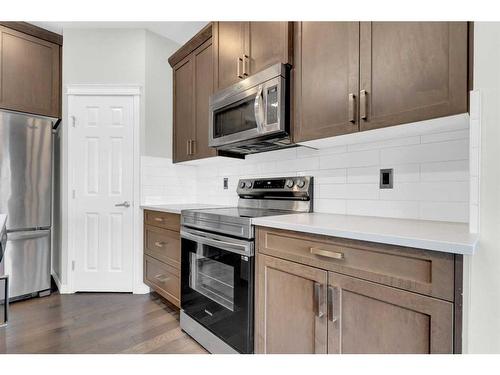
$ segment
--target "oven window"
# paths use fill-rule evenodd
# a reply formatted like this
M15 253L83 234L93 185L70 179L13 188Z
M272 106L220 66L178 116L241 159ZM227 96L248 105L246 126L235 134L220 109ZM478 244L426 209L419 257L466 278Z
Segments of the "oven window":
M240 101L229 107L222 108L214 113L214 138L218 138L229 135L252 129L257 128L254 111L254 97L250 96Z
M190 252L190 275L189 286L194 290L230 310L234 312L234 267L220 262L215 258L209 258L197 253Z

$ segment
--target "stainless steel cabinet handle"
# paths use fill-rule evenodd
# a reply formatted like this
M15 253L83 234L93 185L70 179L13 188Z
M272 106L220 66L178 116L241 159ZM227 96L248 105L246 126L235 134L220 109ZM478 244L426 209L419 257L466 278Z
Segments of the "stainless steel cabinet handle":
M160 248L167 244L166 242L162 241L157 241L153 244L157 247L161 247Z
M157 217L155 217L154 220L158 222L163 222L164 221L163 218Z
M196 148L195 150L196 142L195 140L191 140L191 155L197 154L196 153Z
M243 78L242 69L243 71L243 59L240 57L238 57L237 62L237 77L239 78Z
M155 279L161 282L165 282L169 280L171 278L169 277L168 276L163 274L159 274L154 277Z
M327 295L328 303L328 318L331 322L335 322L337 321L337 317L334 316L334 306L335 288L330 286L328 288L328 297Z
M361 119L366 120L367 120L367 94L366 90L361 90L360 93L360 115Z
M127 201L122 202L124 203L115 204L115 207L126 207L126 208L130 207L130 203Z
M320 256L332 258L337 259L342 259L344 258L344 254L339 252L335 252L321 249L320 248L312 247L310 249L310 253L314 255L318 255Z
M249 74L249 56L245 54L244 56L243 54L243 74L244 76L248 76Z
M319 318L323 317L325 313L323 309L323 299L324 301L323 292L323 285L315 281L314 286L314 307L315 315Z
M348 111L349 111L348 115L349 119L349 122L355 123L356 121L355 117L356 113L355 108L355 95L352 93L350 93L349 96L349 107Z
M189 139L187 141L187 155L192 155L192 141L193 140Z
M1 327L7 324L8 320L9 308L9 276L7 275L2 275L4 276L0 276L0 280L4 280L5 284L4 297L4 322L0 321L0 327Z

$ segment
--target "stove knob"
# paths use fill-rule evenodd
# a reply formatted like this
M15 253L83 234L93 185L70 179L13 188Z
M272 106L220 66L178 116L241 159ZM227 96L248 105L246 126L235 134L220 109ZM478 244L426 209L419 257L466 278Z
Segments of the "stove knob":
M298 179L296 182L296 183L299 188L303 188L304 187L306 183L304 179Z
M252 188L252 184L253 185L251 181L249 182L248 182L246 186L247 186L248 189Z
M243 188L241 189L245 188L246 185L244 181L240 182L240 188Z
M286 181L286 187L288 188L292 188L294 185L294 181L291 179L290 179Z

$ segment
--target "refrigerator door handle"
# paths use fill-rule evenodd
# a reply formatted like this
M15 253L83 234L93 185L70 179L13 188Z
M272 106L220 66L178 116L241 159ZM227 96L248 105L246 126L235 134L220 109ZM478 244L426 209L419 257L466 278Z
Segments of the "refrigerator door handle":
M10 241L22 240L29 239L33 239L43 237L50 233L50 229L46 229L42 230L21 231L11 232L7 232L7 239Z

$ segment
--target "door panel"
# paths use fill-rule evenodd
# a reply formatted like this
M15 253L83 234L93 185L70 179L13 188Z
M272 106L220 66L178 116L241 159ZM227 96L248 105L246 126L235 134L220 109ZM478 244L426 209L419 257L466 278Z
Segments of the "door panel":
M5 254L5 274L9 275L9 298L13 298L39 291L50 289L50 270L51 234L50 230L34 230L23 232L14 232L8 233L8 238Z
M194 66L191 56L189 56L177 65L174 69L174 137L173 158L175 162L185 161L191 159L189 142L195 139L195 133L193 123L194 120L193 107L194 74L193 73Z
M308 140L329 137L358 131L356 100L359 84L359 22L300 22L295 33L296 42L295 61L295 89L295 110L294 141L298 142Z
M249 73L252 75L264 69L277 63L291 63L291 57L289 53L291 49L289 38L292 31L291 22L248 22L248 35L246 39L248 44L248 48L245 48L247 56L250 56L249 67Z
M363 22L361 26L360 47L360 90L366 90L366 119L360 119L361 130L365 130L467 112L467 35L468 31L466 22Z
M196 141L194 147L194 154L197 159L216 155L216 151L208 146L209 130L209 98L213 91L213 66L212 41L208 41L194 52L195 78L195 121Z
M326 315L319 317L316 310L315 284L319 286L322 291L318 297L322 306L325 306L326 300L325 286L327 279L327 272L322 270L259 254L257 258L258 275L256 291L256 337L256 353L326 353L327 347L326 343L327 337Z
M363 353L367 354L376 353L394 354L399 353L415 354L430 353L453 353L453 304L448 302L347 276L335 273L328 272L329 288L328 299L330 314L328 321L328 353Z
M133 208L115 205L125 201L132 202L133 194L132 188L133 184L133 101L132 97L92 96L78 96L71 99L70 112L75 114L75 125L71 136L75 152L81 158L77 162L79 166L73 177L76 201L75 244L75 291L103 291L132 292L132 276Z
M8 214L7 229L25 229L39 227L47 227L51 226L52 162L52 124L50 120L27 115L5 112L0 112L0 212Z
M215 89L218 90L225 88L237 82L241 79L238 75L238 59L243 57L245 45L245 29L247 26L247 22L215 22L213 28L214 54L214 81Z
M50 116L59 117L60 109L60 46L4 27L0 27L0 64L1 68L0 79L0 107L13 110Z

